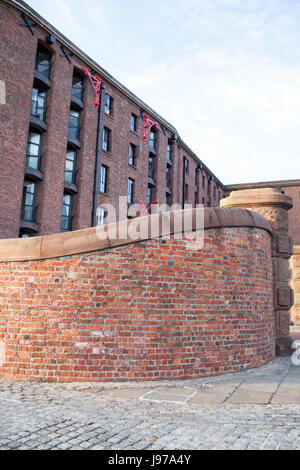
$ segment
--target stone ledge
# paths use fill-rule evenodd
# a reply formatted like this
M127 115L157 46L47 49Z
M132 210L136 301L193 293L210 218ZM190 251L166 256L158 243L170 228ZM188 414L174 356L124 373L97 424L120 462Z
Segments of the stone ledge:
M254 189L250 189L232 192L230 196L220 201L220 207L225 207L262 206L279 206L283 207L288 210L293 207L293 202L291 198L283 194L279 191L274 188L258 188Z
M150 235L144 236L140 236L137 240L130 237L122 238L119 236L132 224L137 224L141 223L148 224L148 228L155 218L159 226L158 238L164 236L173 235L177 233L183 233L182 229L177 229L174 222L175 216L180 218L187 217L191 212L192 222L192 229L196 230L197 211L202 211L202 209L189 209L160 213L135 219L122 221L106 225L107 226L86 229L77 231L27 239L16 239L0 240L0 262L23 261L30 261L44 259L48 259L108 249L151 239ZM244 227L259 228L267 231L271 234L273 234L272 228L267 220L262 216L254 212L248 210L233 208L209 208L204 210L204 229L235 227ZM119 234L116 238L112 234ZM147 234L152 234L149 229Z

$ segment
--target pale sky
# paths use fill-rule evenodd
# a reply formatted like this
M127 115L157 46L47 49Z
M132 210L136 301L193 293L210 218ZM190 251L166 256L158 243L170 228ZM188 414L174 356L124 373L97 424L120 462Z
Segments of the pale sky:
M26 0L30 5L100 65L176 127L183 140L225 184L300 178L300 0L158 0L152 1L130 0Z

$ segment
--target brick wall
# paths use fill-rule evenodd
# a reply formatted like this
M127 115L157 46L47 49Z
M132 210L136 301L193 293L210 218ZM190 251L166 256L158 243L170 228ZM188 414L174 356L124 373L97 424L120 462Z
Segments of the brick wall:
M271 236L265 229L254 227L223 227L206 229L204 249L200 250L188 250L186 240L149 240L101 251L43 260L20 262L0 262L0 343L5 344L6 356L0 370L2 378L41 381L110 381L183 379L236 371L265 364L273 358L275 349L271 251ZM213 220L210 212L208 219Z
M291 259L290 265L292 274L291 285L294 290L294 299L295 299L293 307L291 311L291 319L293 324L299 326L300 324L300 245L296 245L294 248L294 253Z
M295 245L300 245L300 184L296 186L282 186L280 190L284 191L285 195L291 197L293 201L293 208L289 212L289 233Z

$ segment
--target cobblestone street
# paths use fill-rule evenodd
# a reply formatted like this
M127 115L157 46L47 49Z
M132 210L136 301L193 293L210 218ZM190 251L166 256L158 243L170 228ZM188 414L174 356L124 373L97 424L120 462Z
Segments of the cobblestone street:
M300 367L292 366L290 358L277 358L273 363L259 369L225 376L180 382L114 384L40 384L0 381L0 412L1 416L0 439L0 449L98 449L155 450L170 449L300 449Z

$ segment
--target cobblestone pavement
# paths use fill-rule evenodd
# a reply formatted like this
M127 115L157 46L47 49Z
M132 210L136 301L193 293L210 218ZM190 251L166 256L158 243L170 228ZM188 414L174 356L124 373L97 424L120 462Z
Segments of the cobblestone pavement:
M0 450L19 449L114 449L138 450L213 449L300 449L300 367L292 366L291 358L277 358L273 363L261 368L236 374L181 382L173 382L118 384L42 384L0 380Z

